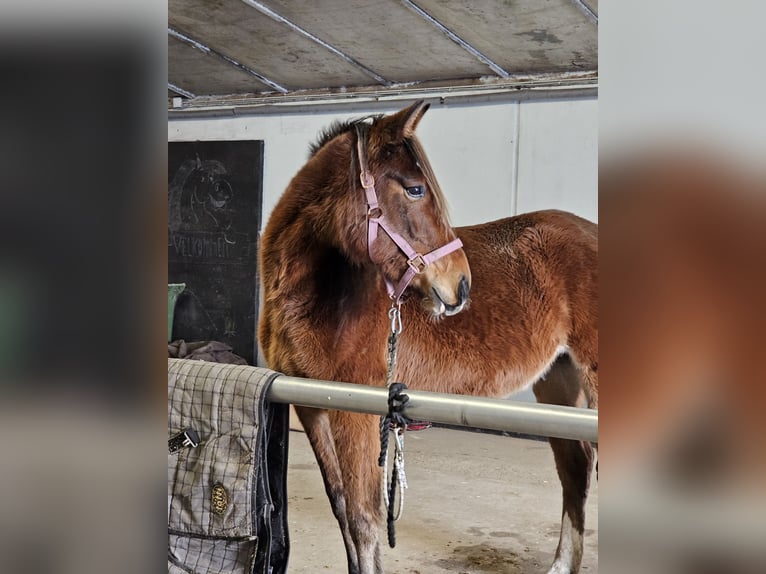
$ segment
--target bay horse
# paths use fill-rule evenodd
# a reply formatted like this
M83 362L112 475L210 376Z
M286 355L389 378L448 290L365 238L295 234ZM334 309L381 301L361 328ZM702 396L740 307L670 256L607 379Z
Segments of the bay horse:
M401 312L404 323L394 379L418 390L501 397L533 383L539 401L597 408L597 225L562 211L541 211L454 230L449 223L444 197L415 131L429 105L421 101L393 114L333 124L312 147L310 158L289 184L273 211L262 238L260 257L264 304L259 326L259 341L269 367L291 376L385 386L387 371L386 351L391 301L404 293ZM299 407L295 408L315 454L334 516L339 523L351 574L382 573L380 538L383 520L380 484L378 418L372 415ZM550 573L577 573L582 557L585 504L594 456L591 445L580 441L550 439L564 493L560 540Z

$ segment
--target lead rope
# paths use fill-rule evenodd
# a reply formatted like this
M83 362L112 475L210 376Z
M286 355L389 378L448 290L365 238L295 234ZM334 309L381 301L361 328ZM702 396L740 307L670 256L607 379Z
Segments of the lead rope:
M402 516L404 505L404 490L408 487L404 467L404 435L409 419L402 413L410 398L402 392L408 389L404 383L392 382L397 359L398 343L398 337L402 330L400 304L394 301L388 313L391 324L391 331L388 338L387 351L387 376L386 383L388 390L388 413L380 419L380 432L381 450L378 463L383 468L382 477L382 486L383 499L387 514L387 527L388 541L391 548L395 548L395 530L394 523ZM389 432L394 432L394 457L390 485L388 481L388 454ZM399 493L399 502L396 514L393 509L397 488Z

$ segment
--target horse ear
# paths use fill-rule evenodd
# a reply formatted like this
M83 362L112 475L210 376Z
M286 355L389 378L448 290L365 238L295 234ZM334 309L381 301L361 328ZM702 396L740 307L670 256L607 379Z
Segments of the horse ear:
M388 117L386 124L386 130L389 140L393 143L398 143L402 141L406 138L411 138L414 134L417 126L425 113L431 105L420 100L408 107Z
M402 112L406 112L406 118L402 125L402 134L403 138L409 138L413 136L418 124L430 106L430 104L426 103L422 100L420 100Z

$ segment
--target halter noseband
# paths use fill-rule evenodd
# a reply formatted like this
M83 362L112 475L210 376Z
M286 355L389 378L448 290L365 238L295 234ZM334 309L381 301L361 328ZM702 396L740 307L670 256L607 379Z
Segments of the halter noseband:
M375 188L375 181L368 169L365 150L367 124L359 121L356 125L357 139L357 151L360 170L360 180L366 194L368 229L368 252L372 261L372 246L378 234L378 226L394 241L407 258L408 267L395 287L386 277L385 279L386 287L389 295L395 304L399 303L402 295L414 277L422 272L432 263L444 256L462 247L462 241L458 238L424 255L419 253L399 234L393 229L385 218L379 205Z

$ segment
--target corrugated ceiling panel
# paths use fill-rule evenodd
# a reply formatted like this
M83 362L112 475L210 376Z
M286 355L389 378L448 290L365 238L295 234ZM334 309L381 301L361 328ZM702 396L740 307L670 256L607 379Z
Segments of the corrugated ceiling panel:
M374 0L370 1L326 0L319 2L298 2L287 0L259 0L276 12L344 52L390 81L399 82L476 78L494 74L490 68L450 39L432 24L397 0Z
M571 0L498 0L477 2L469 0L417 0L417 4L450 29L509 72L514 73L535 73L565 71L592 70L597 68L597 28Z
M276 22L240 0L168 0L169 24L195 39L249 67L265 77L290 90L342 86L372 85L376 83L371 77L318 44L297 33L284 24Z
M168 37L168 57L169 61L168 78L169 82L197 95L248 93L270 91L271 89L252 75L222 61L172 37Z

